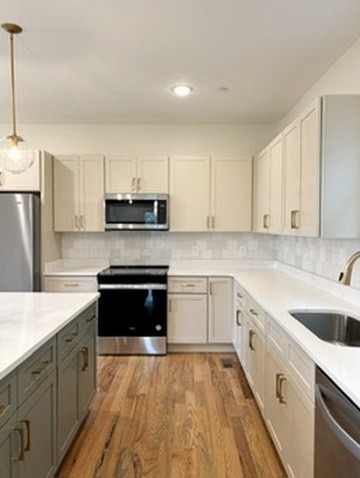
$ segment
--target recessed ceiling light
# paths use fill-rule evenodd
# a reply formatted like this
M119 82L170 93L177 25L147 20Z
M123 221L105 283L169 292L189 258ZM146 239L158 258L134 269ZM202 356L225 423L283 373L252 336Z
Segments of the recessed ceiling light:
M193 92L193 88L191 86L187 85L176 85L171 87L171 91L177 96L181 97L185 97L189 95Z

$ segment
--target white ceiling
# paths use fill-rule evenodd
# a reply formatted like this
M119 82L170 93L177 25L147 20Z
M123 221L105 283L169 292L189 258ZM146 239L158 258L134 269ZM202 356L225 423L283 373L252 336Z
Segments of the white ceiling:
M19 123L237 123L277 123L316 80L360 35L360 0L25 0L8 0L2 5L0 23L13 22L21 25L25 31L15 38L17 109ZM9 65L9 47L7 34L0 30L0 123L8 123L10 114ZM186 99L174 98L168 88L179 82L186 82L194 87L194 94ZM227 87L230 91L220 92L220 87Z

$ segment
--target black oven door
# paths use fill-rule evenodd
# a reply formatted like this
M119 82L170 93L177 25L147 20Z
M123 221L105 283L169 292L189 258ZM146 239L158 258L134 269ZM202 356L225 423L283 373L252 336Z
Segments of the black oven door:
M99 302L99 312L98 331L99 337L157 337L166 336L167 332L167 286L164 284L105 284L99 286L100 297Z

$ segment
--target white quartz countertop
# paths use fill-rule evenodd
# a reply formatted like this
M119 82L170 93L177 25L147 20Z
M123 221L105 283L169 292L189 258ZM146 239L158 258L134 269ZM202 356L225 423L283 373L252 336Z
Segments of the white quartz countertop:
M90 293L75 294L65 293L28 293L14 292L12 293L0 293L0 379L2 379L45 343L67 324L90 305L98 299L98 293Z
M87 261L65 260L58 260L56 261L50 262L45 265L45 270L43 274L45 276L80 276L91 276L96 277L97 274L110 265L106 260L86 262Z
M171 260L169 270L169 276L231 276L238 282L265 311L269 315L281 325L285 330L315 362L319 367L323 369L354 402L360 407L360 347L344 347L324 342L315 336L288 313L291 309L337 310L348 313L360 320L360 291L300 270L274 261L209 260ZM93 270L95 275L109 264L74 264L58 261L53 269L53 275L86 275L85 272Z
M278 322L295 342L308 354L317 365L325 371L344 392L360 407L360 347L350 347L331 344L320 339L297 321L287 312L296 309L309 309L321 311L340 311L345 312L360 320L360 291L319 277L282 264L270 261L220 261L176 261L171 264L169 274L173 276L210 275L230 275L238 282L268 315Z

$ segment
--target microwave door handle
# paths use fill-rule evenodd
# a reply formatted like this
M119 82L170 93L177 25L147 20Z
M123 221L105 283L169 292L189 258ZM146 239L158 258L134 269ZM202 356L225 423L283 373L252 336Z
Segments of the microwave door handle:
M154 220L155 224L158 224L158 200L155 200L154 203Z

